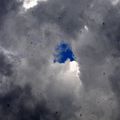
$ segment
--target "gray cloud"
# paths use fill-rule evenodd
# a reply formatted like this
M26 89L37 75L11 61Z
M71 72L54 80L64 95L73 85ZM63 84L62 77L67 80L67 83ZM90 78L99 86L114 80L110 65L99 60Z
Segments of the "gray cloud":
M84 0L86 1L79 0L75 0L74 2L70 0L65 0L67 1L61 0L49 0L51 1L41 3L37 6L31 10L33 16L36 17L40 24L45 23L54 23L58 25L64 33L65 32L68 36L75 37L76 33L76 32L80 31L80 30L84 25L86 21L84 21L85 15L84 17L85 11L91 2L91 1Z
M23 13L20 12L20 6L16 6L16 2L12 1L8 6L9 1L5 1L0 3L2 11L0 16L3 19L2 26L0 33L0 46L3 51L0 55L0 74L1 81L0 88L1 92L0 103L1 120L7 119L8 116L10 120L23 120L32 119L39 120L39 119L46 120L85 120L93 119L104 120L119 120L119 107L120 102L119 97L119 36L119 4L115 6L112 5L111 1L95 0L87 1L89 0L75 0L74 2L71 0L48 0L47 2L43 2ZM58 65L52 66L53 62L53 55L55 47L61 40L66 40L70 43L80 66L80 80L82 80L82 89L78 81L74 85L70 84L70 80L75 79L73 78L66 77L64 73L68 69L67 65ZM88 30L84 29L85 24L88 28ZM65 81L69 78L69 84ZM30 85L31 87L25 86Z
M1 26L4 20L4 19L8 13L9 14L10 12L14 12L17 11L19 6L21 6L19 5L23 3L19 2L18 2L15 0L10 1L12 0L3 0L5 1L1 0L0 1L0 12L1 10L0 15L0 22L1 20L0 25Z
M38 120L42 119L47 120L59 120L60 118L60 114L56 111L51 110L48 108L46 103L45 100L39 101L36 100L31 93L31 89L28 85L23 88L21 88L18 86L11 86L12 88L9 92L3 95L1 95L0 100L0 110L1 114L0 116L1 120L7 119L9 118L11 120Z

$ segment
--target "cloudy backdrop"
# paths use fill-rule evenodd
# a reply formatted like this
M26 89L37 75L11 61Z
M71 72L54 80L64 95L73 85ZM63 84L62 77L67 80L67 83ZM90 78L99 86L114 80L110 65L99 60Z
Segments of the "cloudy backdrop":
M0 120L120 120L120 1L118 0L0 0ZM59 47L63 42L67 47ZM64 55L62 59L62 55Z

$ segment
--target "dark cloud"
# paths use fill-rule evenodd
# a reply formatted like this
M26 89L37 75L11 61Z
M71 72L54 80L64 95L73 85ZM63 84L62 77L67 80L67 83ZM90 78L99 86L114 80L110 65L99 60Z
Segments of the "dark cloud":
M120 95L119 97L120 86L120 78L119 74L120 70L120 66L117 66L114 71L113 75L110 76L111 85L119 100L120 98L119 99Z
M120 89L119 82L119 54L120 44L119 40L120 36L119 34L120 26L119 17L120 19L119 10L119 6L113 6L109 0L73 0L49 0L46 2L41 2L36 7L32 8L24 13L17 14L17 7L16 1L5 0L0 2L0 12L1 10L0 18L5 20L0 33L0 45L6 48L7 51L11 50L15 59L17 56L16 65L12 64L4 53L0 53L0 74L9 80L14 79L17 86L10 86L9 91L0 93L0 120L39 120L69 120L73 119L78 120L78 119L87 120L91 119L112 120L117 120L116 115L118 118L120 101L119 94ZM51 61L55 47L59 40L63 40L67 37L71 44L75 54L76 58L80 65L80 78L82 81L82 90L77 93L74 85L68 84L63 80L68 78L63 75L65 70L62 71L62 67L52 65ZM10 10L16 12L16 14L11 14ZM88 28L88 30L84 29L85 24ZM29 83L31 87L25 85ZM5 80L2 76L1 80ZM12 56L11 59L15 62ZM7 17L3 16L7 15Z
M9 60L4 54L4 53L1 52L0 55L0 73L3 75L7 76L11 76L13 73L13 66L11 62Z
M90 10L86 12L88 18L88 22L87 27L88 25L88 32L87 30L83 30L83 32L79 35L78 40L73 47L75 51L77 58L80 64L81 77L80 75L80 77L83 82L84 85L87 92L88 93L91 104L87 105L92 107L91 108L95 105L94 109L97 111L101 110L104 113L103 118L100 119L107 119L118 120L119 118L119 107L118 107L120 103L119 96L120 89L119 82L119 61L120 57L119 54L119 50L120 46L119 41L120 35L119 37L120 25L119 19L120 17L119 9L120 10L119 6L112 6L108 1L106 2L105 0L105 2L101 0L100 2L96 1L94 1L91 8L88 9ZM115 112L110 112L110 111L107 113L111 113L111 118L108 117L108 114L105 114L106 108L105 112L103 109L104 107L97 109L96 105L100 104L94 104L92 101L93 96L97 91L98 89L102 89L99 91L104 93L102 94L104 97L108 97L107 95L111 96L111 98L106 100L107 101L106 105L110 103L111 104L115 103L116 105L112 105L110 109L114 109L115 106ZM97 116L101 117L102 115L99 116L99 112L94 115ZM97 99L99 95L94 97ZM87 91L91 91L92 90L91 94ZM114 96L111 95L113 94ZM95 100L94 98L93 101Z
M104 36L106 37L107 45L105 45L110 47L110 48L108 52L106 53L110 56L109 58L106 54L106 59L108 59L110 64L109 65L112 72L108 75L108 79L110 83L112 90L113 91L115 95L115 99L117 100L117 112L116 110L117 115L115 116L117 116L116 120L119 120L120 118L120 114L119 116L120 112L119 113L120 109L120 106L119 108L120 102L120 96L119 98L120 94L119 95L120 91L120 73L119 75L120 69L120 65L119 61L120 57L120 33L119 35L120 31L120 20L119 22L120 16L120 5L119 3L115 6L110 6L106 13L106 14L103 15L103 22L100 27L100 32L99 30L97 31L101 33L100 34L100 36ZM101 40L101 42L105 42L103 41ZM108 73L108 70L107 71ZM114 114L113 115L114 117Z
M120 118L120 106L119 108L120 104L120 75L119 74L120 70L120 66L119 65L117 66L116 67L113 73L113 74L110 75L109 78L114 94L115 93L117 100L117 105L118 103L117 109L118 107L117 112L117 120L119 120Z
M2 25L2 20L3 22L6 16L7 15L12 12L16 12L17 11L19 6L21 3L16 0L0 0L0 22L1 20L0 25Z
M60 0L53 1L55 0L51 0L49 1L44 3L44 2L39 4L38 6L32 9L32 15L37 18L40 24L45 23L49 23L56 24L60 27L62 31L66 33L68 36L75 37L76 33L76 32L80 31L81 27L82 29L85 23L84 19L85 17L84 18L84 13L87 8L89 5L91 1L85 0L84 1L80 0L73 0L75 1L69 0L65 0L67 1L62 0L58 1Z
M12 87L10 91L5 94L1 95L0 98L0 119L3 120L7 119L12 120L60 120L60 116L58 112L56 111L51 110L48 108L45 100L39 101L35 99L31 92L31 89L29 85L27 85L23 88L22 88L18 86L10 86Z
M113 46L113 50L114 49L120 50L120 40L119 42L120 36L119 34L120 30L120 22L119 21L120 17L119 12L120 8L118 7L112 7L108 12L105 17L104 20L104 25L102 27L102 32L106 35L110 42Z

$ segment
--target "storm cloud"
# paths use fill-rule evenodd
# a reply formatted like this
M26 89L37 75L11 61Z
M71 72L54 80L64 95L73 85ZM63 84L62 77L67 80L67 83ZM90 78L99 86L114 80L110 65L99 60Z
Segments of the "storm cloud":
M119 36L120 28L120 5L119 1L111 0L63 0L54 0L40 1L34 6L26 10L23 5L24 1L22 0L0 0L0 73L0 119L3 120L9 119L10 120L79 120L120 120L119 110L120 100L119 96L120 90L120 86L119 82L120 76L119 74L120 70L120 34ZM76 61L72 62L68 60L64 63L54 63L54 55L56 46L63 40L71 45ZM77 66L79 70L73 70L74 62Z

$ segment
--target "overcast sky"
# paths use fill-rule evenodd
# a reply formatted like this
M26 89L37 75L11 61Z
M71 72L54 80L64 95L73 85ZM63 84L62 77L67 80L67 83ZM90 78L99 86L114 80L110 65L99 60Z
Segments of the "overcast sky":
M120 120L120 47L120 0L0 0L0 120Z

